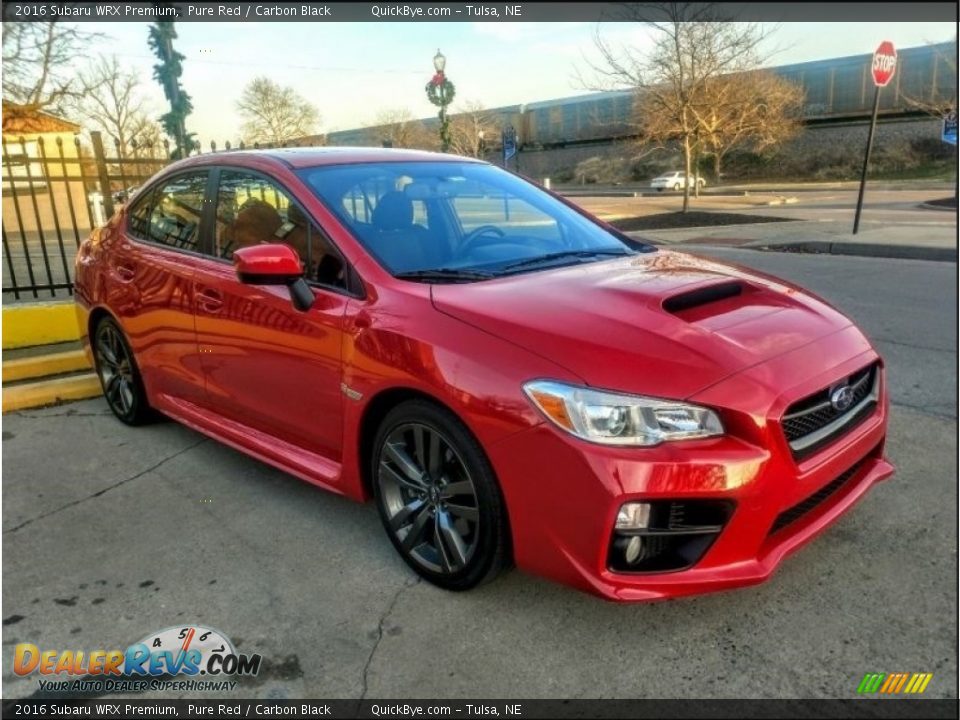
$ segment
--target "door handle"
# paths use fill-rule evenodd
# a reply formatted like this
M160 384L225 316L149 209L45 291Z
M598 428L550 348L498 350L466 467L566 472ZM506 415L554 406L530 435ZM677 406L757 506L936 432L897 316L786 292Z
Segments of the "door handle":
M353 325L356 330L364 330L369 328L372 323L370 316L366 311L362 310L356 314L353 319Z
M223 298L220 292L211 288L207 288L197 294L196 298L198 307L208 313L216 313L220 311L223 305Z
M125 282L129 282L133 280L135 276L135 267L129 264L117 263L114 268L116 274L121 281Z

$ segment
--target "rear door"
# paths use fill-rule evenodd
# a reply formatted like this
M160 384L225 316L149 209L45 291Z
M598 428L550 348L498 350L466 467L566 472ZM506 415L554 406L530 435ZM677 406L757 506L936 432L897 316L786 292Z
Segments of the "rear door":
M214 221L206 258L198 272L194 291L197 310L196 325L210 409L228 420L337 462L341 461L342 428L341 355L344 315L351 293L346 290L346 265L338 252L287 190L265 175L238 168L224 168L217 171ZM295 310L286 287L243 284L238 280L231 259L237 248L269 242L291 244L301 257L316 300L308 312Z
M210 171L205 169L184 172L162 180L147 191L139 194L131 205L123 231L111 249L109 270L111 278L108 304L118 316L134 352L149 394L156 403L178 398L195 403L204 398L204 379L200 364L194 324L193 285L195 271L202 258L199 252L200 229Z

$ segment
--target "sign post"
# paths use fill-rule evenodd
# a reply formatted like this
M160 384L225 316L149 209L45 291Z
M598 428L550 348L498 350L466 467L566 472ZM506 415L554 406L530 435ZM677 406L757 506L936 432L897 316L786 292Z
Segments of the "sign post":
M502 145L503 167L507 168L509 160L517 154L517 134L515 129L511 124L503 129L502 136Z
M869 130L853 228L854 236L858 232L864 197L865 186L879 107L881 89L887 85L895 74L897 62L896 50L890 41L883 41L876 50L873 56L871 70L875 86L875 94L870 127Z
M958 144L958 118L956 110L950 110L943 116L942 133L941 137L943 142L955 146Z

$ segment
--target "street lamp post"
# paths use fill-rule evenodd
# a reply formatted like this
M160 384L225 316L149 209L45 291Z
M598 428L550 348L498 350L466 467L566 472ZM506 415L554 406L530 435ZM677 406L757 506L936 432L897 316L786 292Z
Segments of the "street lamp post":
M431 103L439 108L439 112L441 149L444 153L449 150L450 143L449 122L446 111L448 106L452 103L455 95L455 87L445 74L446 57L438 50L433 59L435 74L425 88L428 99Z

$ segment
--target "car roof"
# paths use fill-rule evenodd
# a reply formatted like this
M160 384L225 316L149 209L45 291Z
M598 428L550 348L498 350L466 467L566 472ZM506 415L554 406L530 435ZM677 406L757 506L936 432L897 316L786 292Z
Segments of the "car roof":
M215 164L225 164L244 165L246 160L266 159L275 161L294 169L306 168L327 165L358 164L392 162L427 162L431 161L483 163L479 160L456 155L417 150L362 147L324 147L303 147L221 151L192 156L175 164L180 167Z

